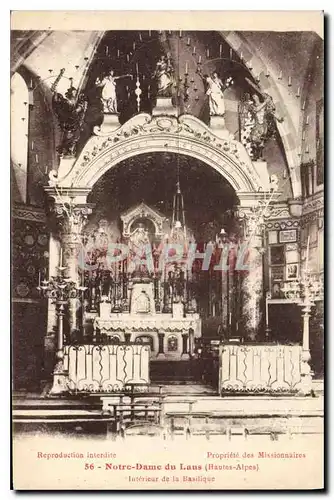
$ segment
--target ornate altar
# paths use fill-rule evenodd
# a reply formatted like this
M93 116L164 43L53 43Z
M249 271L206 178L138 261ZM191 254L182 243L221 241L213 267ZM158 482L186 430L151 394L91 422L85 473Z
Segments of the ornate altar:
M151 359L162 360L175 360L188 359L194 354L195 338L201 337L201 322L192 288L192 275L185 265L186 250L185 231L180 221L176 221L170 233L168 220L159 212L142 203L121 215L123 226L121 238L115 239L108 230L107 221L101 220L93 242L87 237L86 252L86 268L84 279L88 290L84 314L84 322L92 327L91 336L109 343L149 343ZM178 245L183 249L181 257L175 259L166 251L173 245Z

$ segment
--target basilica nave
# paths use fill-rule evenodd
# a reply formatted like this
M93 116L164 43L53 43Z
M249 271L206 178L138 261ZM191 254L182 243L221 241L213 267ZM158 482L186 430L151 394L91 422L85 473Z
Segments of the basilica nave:
M160 426L163 402L166 421L177 411L188 418L229 398L237 419L241 400L247 409L251 397L259 397L258 411L272 413L272 396L298 398L297 413L317 403L308 399L321 394L324 371L323 309L324 161L323 39L315 32L195 31L163 30L107 31L12 31L11 122L13 387L18 399L17 425L31 425L25 409L33 412L46 399L52 407L68 410L68 422L89 407L126 432L126 410ZM277 413L287 411L284 398Z

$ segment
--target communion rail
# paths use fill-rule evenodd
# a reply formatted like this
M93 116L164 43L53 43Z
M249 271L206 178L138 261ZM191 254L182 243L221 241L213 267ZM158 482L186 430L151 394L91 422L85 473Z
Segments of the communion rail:
M91 344L65 345L64 350L64 370L66 374L66 383L69 393L91 393L100 394L111 393L129 390L145 390L150 383L149 372L150 346L146 344L122 343L105 345Z
M248 394L295 394L299 393L305 395L311 393L311 378L309 370L305 369L301 345L272 345L268 344L254 345L243 344L237 345L221 344L219 354L219 390L221 395Z

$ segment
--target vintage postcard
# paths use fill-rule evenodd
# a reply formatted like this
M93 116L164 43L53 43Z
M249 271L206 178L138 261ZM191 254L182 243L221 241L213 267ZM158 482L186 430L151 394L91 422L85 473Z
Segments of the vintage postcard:
M284 12L93 12L14 11L11 16L11 167L12 265L12 354L13 488L17 490L312 490L324 489L324 314L323 310L324 172L324 53L323 13L314 11Z

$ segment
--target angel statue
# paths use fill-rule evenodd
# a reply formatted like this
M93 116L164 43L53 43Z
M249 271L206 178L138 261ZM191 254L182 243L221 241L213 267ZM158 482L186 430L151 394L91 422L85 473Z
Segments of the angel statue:
M102 88L102 92L101 97L103 105L103 109L104 113L110 113L117 114L118 112L117 100L116 89L117 80L128 77L133 78L132 75L128 74L118 76L114 76L114 70L110 69L108 73L103 77L98 77L95 83L98 88Z
M248 151L253 160L257 161L262 158L264 146L268 139L272 137L275 133L276 129L275 124L277 120L280 123L285 120L276 116L275 111L275 106L272 97L264 92L261 101L258 94L254 94L250 100L249 94L245 94L243 101L239 104L239 114L241 141Z
M58 147L58 151L61 155L71 157L75 156L77 148L77 144L79 140L82 129L87 108L87 100L83 94L78 94L77 89L71 85L67 90L64 96L56 91L58 83L63 74L64 70L62 70L52 86L51 91L53 92L52 101L52 106L54 111L57 116L60 128L63 133L61 143Z
M198 68L197 72L202 78L207 87L206 94L209 98L210 116L224 116L225 112L224 91L233 84L233 79L229 76L224 83L220 78L215 70L211 75L202 75L200 68Z
M161 97L171 97L171 87L173 83L173 75L174 69L169 52L166 58L165 54L161 56L156 65L156 68L153 77L157 82L157 95Z

